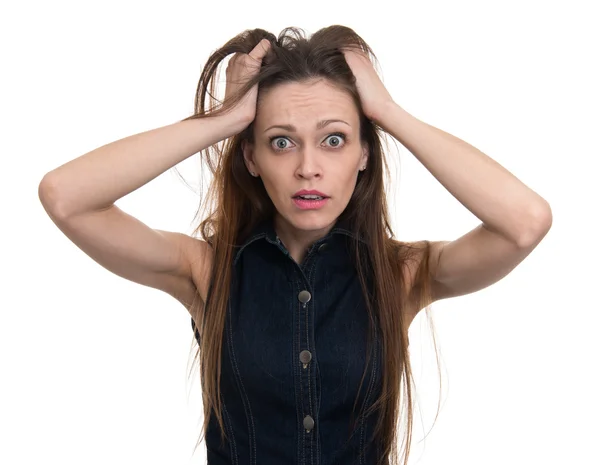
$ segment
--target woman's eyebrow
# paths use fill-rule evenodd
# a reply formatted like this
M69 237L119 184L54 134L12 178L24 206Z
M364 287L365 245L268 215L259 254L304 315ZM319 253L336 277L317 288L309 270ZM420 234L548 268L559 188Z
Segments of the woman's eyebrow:
M334 122L340 122L350 126L347 122L339 119L328 119L317 122L316 129L321 129L327 125ZM268 131L270 129L275 128L279 128L287 130L291 132L296 132L297 130L295 126L289 124L285 124L279 125L273 125L267 128L264 132Z

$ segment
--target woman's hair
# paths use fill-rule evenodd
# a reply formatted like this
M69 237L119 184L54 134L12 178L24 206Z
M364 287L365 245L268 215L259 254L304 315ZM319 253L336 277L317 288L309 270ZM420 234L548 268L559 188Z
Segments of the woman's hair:
M292 27L284 29L278 37L262 29L245 30L210 55L202 71L196 93L194 114L182 121L226 113L257 83L259 98L268 89L281 83L308 82L314 79L323 79L346 91L354 99L360 120L360 137L369 147L369 169L359 173L355 190L340 219L346 220L357 237L367 238L367 250L354 241L354 260L368 309L370 325L368 343L371 349L373 331L380 330L383 352L382 393L365 415L379 414L374 436L377 440L379 463L398 464L397 436L400 414L399 403L401 388L405 389L406 411L404 461L406 465L410 450L413 417L411 384L413 380L409 358L408 327L412 318L405 319L404 314L425 308L430 321L429 308L432 302L429 284L429 260L430 242L425 240L410 244L395 240L390 224L384 187L384 166L389 180L389 171L382 148L382 129L363 115L355 78L341 50L355 48L365 52L372 60L377 58L364 40L349 27L334 25L319 30L307 39L302 29ZM200 340L194 361L199 357L200 375L205 416L199 444L206 433L210 416L214 412L221 430L222 442L226 436L221 413L220 379L221 350L232 272L234 246L241 244L258 222L273 217L275 208L260 179L249 175L243 159L242 140L253 141L253 122L244 131L201 151L201 158L208 166L213 176L207 199L211 204L210 213L195 229L212 248L213 261L206 303L198 295L190 309ZM264 37L272 43L270 49L263 59L261 69L235 96L222 102L214 95L219 66L228 55L236 53L249 53ZM410 261L417 267L413 286L408 281ZM367 285L368 277L372 277L372 294ZM207 95L212 103L206 108ZM361 381L361 387L367 372L366 368ZM381 328L374 327L377 320Z

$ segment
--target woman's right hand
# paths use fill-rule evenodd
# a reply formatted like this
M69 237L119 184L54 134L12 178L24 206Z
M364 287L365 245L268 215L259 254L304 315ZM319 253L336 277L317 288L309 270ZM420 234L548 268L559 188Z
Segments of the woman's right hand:
M262 64L262 60L270 48L271 44L267 39L263 39L247 54L237 53L230 59L226 69L226 85L225 100L233 95L250 79L258 73ZM257 101L258 85L255 85L242 99L236 106L234 110L238 118L247 123L244 128L248 126L255 118Z

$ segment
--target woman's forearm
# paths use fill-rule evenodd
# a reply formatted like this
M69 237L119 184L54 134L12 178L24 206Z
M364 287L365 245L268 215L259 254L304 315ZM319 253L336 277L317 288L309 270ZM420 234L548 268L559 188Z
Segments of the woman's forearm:
M42 202L46 208L52 208L58 216L65 217L85 212L108 208L117 200L136 190L161 174L192 155L242 130L243 123L233 114L225 115L182 121L127 137L110 143L72 160L47 173L40 184L39 193Z
M432 174L451 194L483 222L484 226L501 234L508 239L516 243L525 243L545 229L551 220L551 211L547 201L494 160L466 142L448 133L417 119L395 103L391 103L377 123L404 145Z

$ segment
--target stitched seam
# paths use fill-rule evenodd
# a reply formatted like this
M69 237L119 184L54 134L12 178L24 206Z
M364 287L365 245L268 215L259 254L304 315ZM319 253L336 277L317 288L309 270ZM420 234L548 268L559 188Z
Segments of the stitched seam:
M228 331L229 335L228 341L230 349L230 361L235 374L240 384L240 393L241 393L249 431L251 463L256 463L256 446L255 433L250 403L245 391L235 356L232 338L231 317L230 304L228 307L228 312L230 323Z
M363 243L368 245L368 242L361 237L349 231L339 228L333 228L330 233L338 233L343 234L355 240L357 240Z
M315 426L313 429L313 435L317 443L317 452L318 450L318 435L316 434L317 430L317 420L315 420L316 415L313 412L312 406L313 408L311 385L310 369L309 372L308 382L309 386L309 407ZM313 255L313 261L308 273L309 286L314 280L314 275L318 256ZM310 348L310 332L308 323L309 321L309 313L308 308L306 309L306 328L307 344ZM311 300L307 303L307 307L312 303L313 323L313 327L314 329L315 311L315 298L313 294L311 294ZM311 464L314 464L313 443L312 439L310 443L311 447ZM312 348L314 353L316 354L316 344ZM314 285L312 288L314 294ZM314 366L314 362L310 367ZM314 369L316 374L316 368L312 368ZM313 249L313 254L315 253Z
M374 352L375 352L373 361L374 365L374 367L373 386L375 385L375 381L377 377L379 372L378 365L378 351L379 345L378 341L379 341L378 337L376 334ZM370 394L370 398L373 393L373 389ZM377 446L377 442L375 440L375 446Z
M298 375L300 391L300 403L296 402L297 408L297 412L300 407L300 416L301 432L298 438L298 459L302 465L305 465L305 455L304 451L305 435L303 423L304 418L303 397L302 368L300 365L299 375ZM297 339L298 349L300 346L300 334L299 336L300 316L297 320L298 327L294 330L294 338L299 338ZM297 299L299 292L299 288L298 281L296 281L295 291L297 306L301 307L302 305ZM297 315L300 315L299 311Z
M320 387L317 398L318 398L317 410L316 414L319 420L316 424L317 424L317 431L321 432L320 431L320 409L322 397L322 380L320 372L318 369L318 363L317 361L318 357L315 357L315 363L317 363L316 369L318 382ZM321 449L322 445L320 439L321 437L320 432L317 436L317 464L320 464L322 458L322 454ZM323 288L324 295L329 295L330 283L328 280L324 280L323 284L324 290ZM334 241L329 241L327 247L331 248L336 245ZM332 251L325 251L326 254Z
M373 364L369 386L365 402L365 411L369 404L371 394L375 379L375 375L377 364L377 334L375 337L375 343L373 360ZM364 437L365 433L365 417L364 412L361 415L361 427L360 446L360 450L359 455L361 464L364 464L366 460L365 457Z
M320 406L322 395L322 387L319 390L317 410L316 411L316 416L318 421L314 421L317 426L316 430L320 433L317 436L317 465L321 463L321 454L320 431L320 419L319 415L320 411ZM322 384L320 374L320 370L318 370L318 365L317 363L315 370L317 374L317 378L319 382L318 386L322 386ZM316 358L315 361L316 364Z
M293 338L291 350L292 354L291 358L294 365L293 374L295 381L301 377L302 364L298 365L298 358L294 358L294 350L297 345L297 327L294 323L298 324L298 321L296 317L297 313L292 309L293 328ZM299 403L297 402L298 396L298 386L296 382L294 382L294 390L296 402L297 421L302 424L301 412L299 408ZM297 433L297 460L300 461L301 439L301 435ZM292 281L292 292L296 291L296 295L298 294L297 287L297 281ZM293 303L291 308L294 309Z
M243 250L253 242L261 238L266 236L266 233L259 233L246 240L245 242L237 252L235 256L233 264L234 266L236 265Z
M237 448L236 446L233 428L229 414L226 407L225 402L223 402L223 407L225 415L226 420L225 425L229 425L230 435L231 436L230 447L231 454L234 461L237 465L239 463L238 458Z
M306 302L304 307L305 314L307 346L310 348L309 335L309 302ZM313 418L312 405L311 382L311 376L309 368L307 375L308 381L308 388L309 405L308 407L309 413ZM310 444L310 459L312 465L313 463L313 452L312 447L313 443L311 435L308 435L308 439ZM314 435L314 427L313 429L313 437Z

